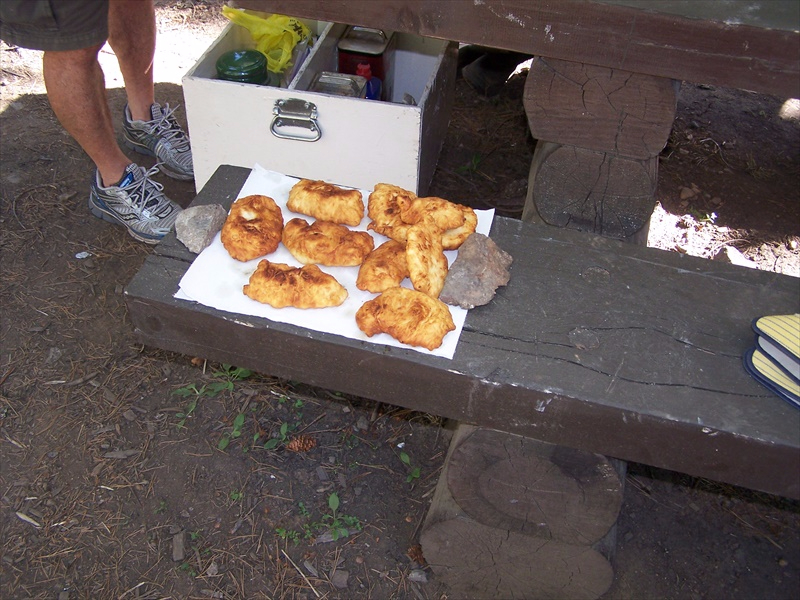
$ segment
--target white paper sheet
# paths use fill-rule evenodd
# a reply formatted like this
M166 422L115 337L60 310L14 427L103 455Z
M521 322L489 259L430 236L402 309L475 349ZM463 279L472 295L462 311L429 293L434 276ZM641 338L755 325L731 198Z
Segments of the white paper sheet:
M241 262L231 258L217 234L212 244L200 253L182 278L176 298L192 301L231 313L262 317L275 321L373 343L401 347L452 359L468 311L459 307L449 306L456 328L445 336L442 345L434 351L402 344L387 334L379 334L369 338L358 328L354 315L364 302L378 295L359 290L355 284L359 267L319 267L336 278L348 291L348 297L341 306L318 309L274 308L246 297L242 290L262 257L246 262ZM256 164L236 199L255 194L265 195L274 199L283 212L285 223L296 216L312 222L313 218L288 211L286 207L289 192L298 179L264 169ZM282 263L298 267L302 266L281 243L278 249L267 257L270 262ZM494 215L494 210L475 211L478 217L477 231L488 236ZM389 239L369 230L375 241L375 248ZM365 216L360 226L351 229L366 231L370 219ZM449 263L456 259L457 251L446 252ZM366 204L369 192L361 190ZM412 287L407 279L402 285Z

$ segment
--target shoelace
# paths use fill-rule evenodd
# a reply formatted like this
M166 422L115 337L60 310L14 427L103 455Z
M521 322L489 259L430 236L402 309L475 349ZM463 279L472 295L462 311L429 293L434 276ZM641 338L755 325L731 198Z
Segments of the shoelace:
M172 114L177 110L178 106L171 108L167 102L161 109L161 116L148 122L152 127L153 133L158 132L176 150L178 154L176 158L183 166L189 167L191 158L189 141Z
M135 203L144 210L153 210L159 207L166 198L163 193L163 185L150 178L159 172L158 164L147 170L140 166L142 177L136 180L124 188L131 198L139 200Z

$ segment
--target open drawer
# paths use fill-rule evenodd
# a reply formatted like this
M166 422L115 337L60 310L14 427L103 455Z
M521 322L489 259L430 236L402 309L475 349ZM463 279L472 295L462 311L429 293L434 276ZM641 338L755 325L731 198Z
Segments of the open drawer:
M269 169L297 177L319 179L346 186L370 190L378 182L391 183L422 194L426 192L433 175L449 120L455 83L457 43L401 33L395 34L387 51L387 68L383 102L308 91L321 71L335 71L338 63L337 44L347 25L303 20L317 37L314 44L286 87L263 86L226 81L217 78L215 65L218 57L227 51L255 47L247 29L231 23L182 79L194 162L196 190L200 190L221 163L251 168L256 162Z

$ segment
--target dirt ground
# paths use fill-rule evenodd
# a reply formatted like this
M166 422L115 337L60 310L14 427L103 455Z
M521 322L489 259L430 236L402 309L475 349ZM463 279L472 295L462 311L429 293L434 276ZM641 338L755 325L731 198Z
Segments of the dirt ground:
M123 290L151 250L118 228L91 217L86 207L91 162L54 119L43 89L39 53L3 46L0 80L0 253L0 334L3 343L0 358L0 597L11 599L211 599L296 598L453 599L426 566L416 543L447 447L449 431L437 418L147 347L137 344L124 307ZM661 157L657 207L648 245L710 258L726 247L735 248L759 268L800 277L800 204L798 200L800 129L799 104L748 92L684 84L672 137ZM603 600L678 599L800 599L800 503L630 463L618 534L614 582ZM431 193L516 217L522 208L533 147L521 103L523 77L514 77L499 97L486 100L459 80L456 105ZM158 4L157 97L181 105L180 78L224 25L215 2L184 1ZM102 52L112 110L119 116L126 98L110 51ZM168 194L186 207L194 195L193 185L160 178Z

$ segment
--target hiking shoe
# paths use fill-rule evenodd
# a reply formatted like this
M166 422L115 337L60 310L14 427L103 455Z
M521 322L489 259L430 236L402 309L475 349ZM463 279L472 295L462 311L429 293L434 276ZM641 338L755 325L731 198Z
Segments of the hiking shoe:
M123 118L124 140L126 146L139 153L156 157L159 163L159 169L172 178L189 181L194 179L193 165L189 139L175 119L173 114L176 109L171 107L167 104L162 108L157 102L151 105L152 120L142 121L132 119L129 106L125 106Z
M158 167L146 170L132 162L126 169L124 177L118 184L103 188L99 172L96 172L91 188L88 204L93 215L106 221L123 225L133 237L140 241L151 244L157 243L170 231L182 209L162 193L163 186L149 178L158 171Z

